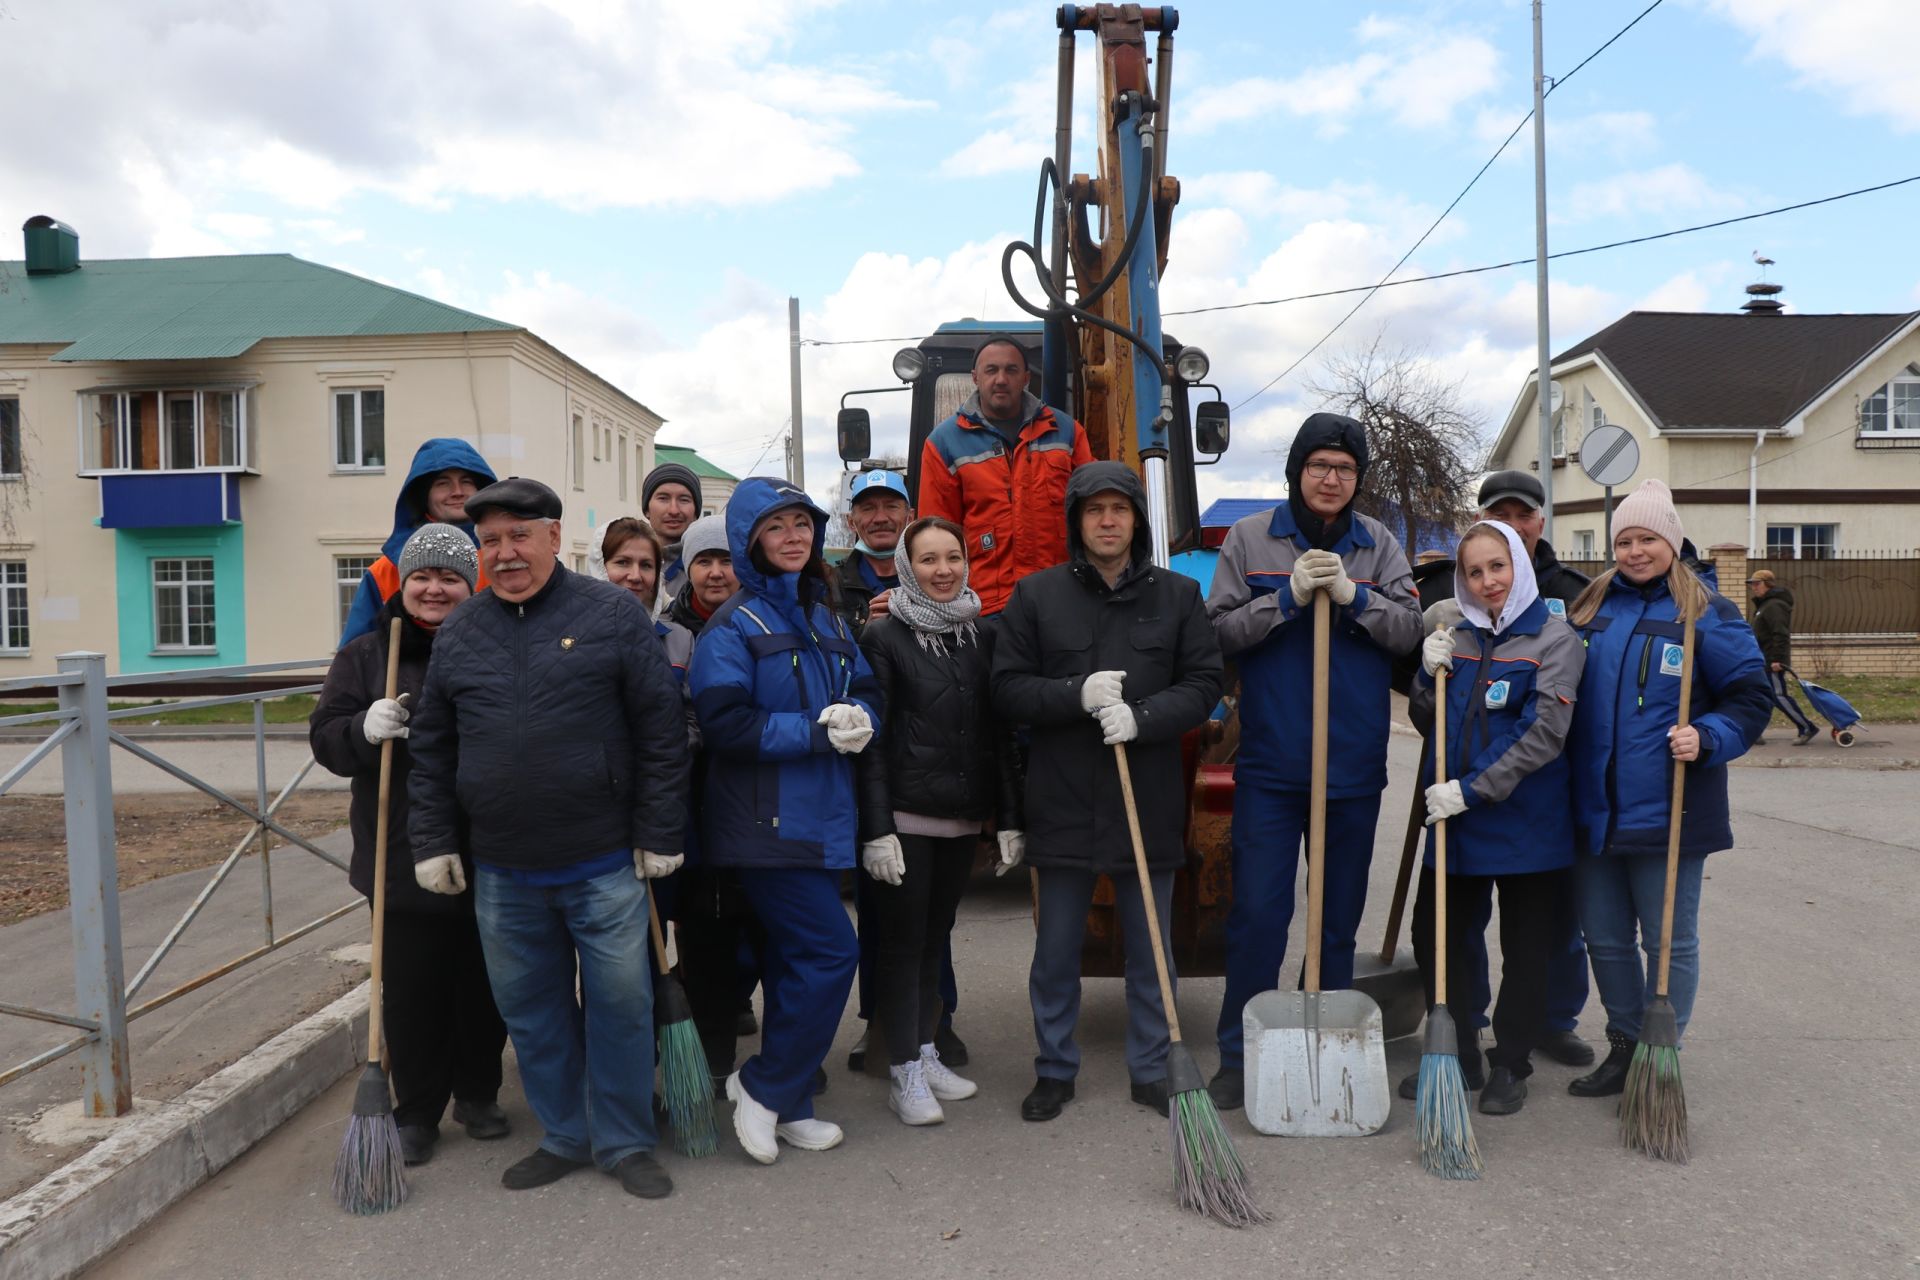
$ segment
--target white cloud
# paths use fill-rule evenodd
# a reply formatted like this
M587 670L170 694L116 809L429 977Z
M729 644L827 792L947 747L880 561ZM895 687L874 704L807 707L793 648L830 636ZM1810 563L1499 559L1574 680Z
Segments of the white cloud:
M1711 297L1708 288L1695 271L1690 270L1668 278L1644 295L1634 306L1634 310L1689 312L1706 311Z
M1684 162L1674 162L1654 169L1615 174L1603 179L1579 182L1553 210L1557 220L1571 221L1642 214L1669 214L1728 209L1741 203L1734 195L1714 189L1704 177Z
M1911 50L1914 37L1914 7L1910 0L1710 0L1710 8L1753 38L1755 54L1783 62L1798 73L1799 84L1836 96L1852 114L1882 116L1903 132L1920 130L1920 77L1899 71L1902 50Z

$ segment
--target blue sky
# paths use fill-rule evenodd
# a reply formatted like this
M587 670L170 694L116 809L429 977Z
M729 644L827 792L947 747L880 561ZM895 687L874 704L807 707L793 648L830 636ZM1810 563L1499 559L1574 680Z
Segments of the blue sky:
M0 88L6 117L61 122L0 138L12 216L48 212L78 226L91 256L287 250L529 326L668 417L664 439L695 444L730 469L775 468L786 409L785 296L799 295L808 337L835 340L920 332L946 318L1012 314L997 280L1000 245L1029 230L1038 162L1051 146L1054 4L969 5L851 0L736 0L726 6L596 2L189 0L150 6L8 0L0 24L7 47L35 51ZM1169 167L1184 183L1164 297L1176 309L1371 282L1398 258L1528 109L1532 66L1525 0L1318 5L1204 1L1181 8ZM1810 199L1919 172L1920 85L1893 53L1912 42L1907 0L1668 0L1549 99L1549 194L1555 250L1594 244ZM1906 311L1920 306L1919 185L1841 204L1555 265L1553 345L1561 349L1634 307L1734 309L1762 248L1798 311ZM1460 387L1491 436L1533 358L1533 274L1527 268L1382 292L1326 348L1374 341L1414 350ZM1428 273L1531 254L1531 133L1526 131L1405 269ZM1240 401L1298 356L1352 304L1336 300L1168 321L1174 333L1207 346L1230 399ZM1315 406L1313 361L1237 413L1235 453L1208 480L1208 495L1273 493L1291 428ZM805 366L811 487L832 472L830 420L839 390L886 382L891 345L809 348ZM1547 72L1562 75L1642 9L1647 0L1549 0ZM1081 117L1091 118L1091 61L1081 58Z

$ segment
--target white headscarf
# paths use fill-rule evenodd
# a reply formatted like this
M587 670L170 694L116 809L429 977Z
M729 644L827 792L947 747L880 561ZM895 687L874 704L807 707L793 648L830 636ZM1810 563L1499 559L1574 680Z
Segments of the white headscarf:
M1478 628L1490 635L1498 636L1539 598L1537 579L1523 539L1512 527L1496 521L1477 521L1463 536L1455 551L1455 597L1464 616ZM1460 547L1480 528L1497 530L1507 543L1513 568L1513 582L1496 622L1465 584L1460 563Z

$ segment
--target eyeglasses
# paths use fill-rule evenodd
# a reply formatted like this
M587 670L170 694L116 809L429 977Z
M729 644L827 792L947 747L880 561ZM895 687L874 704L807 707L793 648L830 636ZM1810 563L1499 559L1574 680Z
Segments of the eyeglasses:
M1319 462L1312 462L1304 467L1305 474L1316 480L1322 480L1334 475L1343 483L1352 483L1358 475L1358 468L1351 464Z

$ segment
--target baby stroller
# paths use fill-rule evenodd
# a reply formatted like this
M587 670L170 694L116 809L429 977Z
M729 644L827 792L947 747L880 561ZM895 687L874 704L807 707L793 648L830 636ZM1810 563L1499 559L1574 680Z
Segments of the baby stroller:
M1816 713L1828 720L1832 727L1831 734L1838 747L1854 746L1856 736L1852 728L1861 721L1859 714L1843 697L1831 690L1801 677L1789 668L1786 672L1795 679Z

